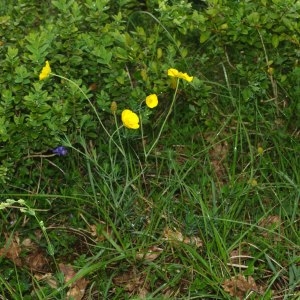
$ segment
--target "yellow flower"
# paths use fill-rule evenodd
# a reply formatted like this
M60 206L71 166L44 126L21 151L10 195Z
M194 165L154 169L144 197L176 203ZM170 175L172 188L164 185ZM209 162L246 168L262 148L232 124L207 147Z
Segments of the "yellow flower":
M274 68L270 67L267 69L267 72L270 74L268 75L273 75L275 71Z
M49 61L46 61L45 65L42 70L39 76L39 80L43 80L47 78L50 74L51 73L51 69L50 66Z
M128 109L124 109L121 115L121 117L122 121L125 127L129 128L130 129L138 129L139 127L139 118L137 114Z
M264 150L262 147L258 147L257 150L258 154L261 155L263 154Z
M250 179L248 182L252 187L256 187L258 184L257 180L255 179Z
M153 108L157 106L158 104L158 98L156 94L152 94L146 97L146 104L149 108Z
M177 69L170 68L169 70L168 68L168 76L173 77L180 78L185 80L189 82L191 82L193 80L193 76L190 76L186 73L179 72Z

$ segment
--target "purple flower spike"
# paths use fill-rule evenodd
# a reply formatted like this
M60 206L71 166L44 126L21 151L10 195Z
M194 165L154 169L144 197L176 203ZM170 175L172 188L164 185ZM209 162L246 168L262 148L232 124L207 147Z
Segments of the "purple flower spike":
M67 155L68 151L67 150L64 146L59 146L52 150L53 153L59 156L63 156Z

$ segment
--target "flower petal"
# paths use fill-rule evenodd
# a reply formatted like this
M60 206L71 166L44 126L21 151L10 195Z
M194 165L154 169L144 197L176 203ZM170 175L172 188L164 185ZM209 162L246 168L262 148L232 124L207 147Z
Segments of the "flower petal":
M157 106L158 104L158 98L156 94L152 94L146 97L146 104L149 108L153 108Z
M168 70L168 76L173 77L178 77L178 73L179 73L177 69L171 68L169 69Z
M51 68L48 60L47 62L46 60L45 65L42 70L40 74L39 75L39 80L43 80L47 78L50 74L51 72Z
M168 76L173 77L180 78L185 80L189 82L191 82L193 80L193 76L190 76L186 73L179 72L177 69L171 68L169 69L168 70Z
M64 146L59 146L52 150L53 153L59 156L63 156L67 155L68 151L67 150Z
M138 129L139 127L139 118L137 114L132 111L128 109L126 109L122 111L121 117L122 121L125 127L129 128L130 129Z

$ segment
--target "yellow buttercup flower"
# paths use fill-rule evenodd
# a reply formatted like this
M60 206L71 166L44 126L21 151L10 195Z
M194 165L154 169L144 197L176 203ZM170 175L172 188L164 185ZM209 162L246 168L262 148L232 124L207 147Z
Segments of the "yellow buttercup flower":
M138 129L139 127L139 118L137 114L132 111L128 109L126 109L122 111L121 117L122 121L125 127L129 128L130 129Z
M40 74L39 75L39 80L43 80L47 78L47 76L48 78L51 72L51 70L49 62L50 61L46 61L45 65L42 70Z
M169 69L168 70L168 76L173 77L180 78L185 80L189 82L191 82L193 80L193 76L190 76L186 73L179 72L177 69L171 68Z
M158 104L158 98L156 94L152 94L146 97L146 104L149 108L153 108L157 106Z

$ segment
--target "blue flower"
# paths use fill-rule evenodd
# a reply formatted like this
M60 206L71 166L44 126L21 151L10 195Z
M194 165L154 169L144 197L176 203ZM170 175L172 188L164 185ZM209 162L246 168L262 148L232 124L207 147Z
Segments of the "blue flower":
M59 156L63 156L67 155L68 151L67 150L64 146L59 146L52 150L53 153Z

